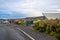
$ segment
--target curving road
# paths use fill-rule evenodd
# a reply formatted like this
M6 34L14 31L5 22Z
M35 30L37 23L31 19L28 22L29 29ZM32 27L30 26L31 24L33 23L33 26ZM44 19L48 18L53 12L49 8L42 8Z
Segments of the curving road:
M23 30L24 31L36 40L56 40L56 38L50 36L39 32L34 30L31 30L31 26L25 26L12 24L0 24L0 40L32 40L23 33L20 31ZM18 28L22 30L20 30L16 29Z
M13 28L6 26L2 24L2 26L0 23L0 40L32 40L26 36L26 35L19 31Z

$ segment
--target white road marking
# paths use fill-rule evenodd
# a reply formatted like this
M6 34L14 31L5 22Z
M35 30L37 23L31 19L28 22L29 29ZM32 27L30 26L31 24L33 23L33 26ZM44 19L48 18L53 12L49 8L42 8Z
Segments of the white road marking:
M22 32L31 39L34 40L36 39L33 38L28 34L22 30L16 27L16 28Z

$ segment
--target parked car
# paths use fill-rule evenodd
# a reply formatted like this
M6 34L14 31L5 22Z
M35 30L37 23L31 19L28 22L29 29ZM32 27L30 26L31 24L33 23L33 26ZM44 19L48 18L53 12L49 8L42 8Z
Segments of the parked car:
M9 21L5 19L1 22L5 24L8 23L9 23Z

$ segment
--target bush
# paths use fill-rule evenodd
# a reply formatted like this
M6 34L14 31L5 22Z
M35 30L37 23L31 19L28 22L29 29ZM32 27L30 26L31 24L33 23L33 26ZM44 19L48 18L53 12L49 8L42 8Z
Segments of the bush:
M24 20L21 19L15 22L15 23L19 25L24 25Z
M35 23L33 27L33 29L40 31L39 30L39 23Z
M57 34L56 37L58 40L60 40L60 34Z
M38 22L34 23L33 28L34 29L40 32L43 32L50 35L50 36L54 36L58 39L60 39L60 34L59 36L60 30L60 20L56 19L57 20L51 20L53 19L49 20L41 20ZM57 35L56 36L56 34L57 34Z
M50 32L50 36L55 36L57 34L54 32Z

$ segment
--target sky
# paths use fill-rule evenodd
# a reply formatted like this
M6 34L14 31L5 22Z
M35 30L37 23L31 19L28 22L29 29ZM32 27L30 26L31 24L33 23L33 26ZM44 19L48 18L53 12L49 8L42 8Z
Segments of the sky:
M43 14L41 13L50 12L60 12L60 0L0 0L0 18L18 18L31 17L42 16Z

